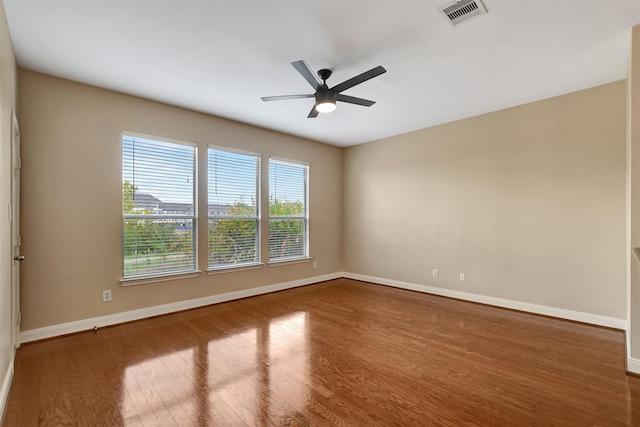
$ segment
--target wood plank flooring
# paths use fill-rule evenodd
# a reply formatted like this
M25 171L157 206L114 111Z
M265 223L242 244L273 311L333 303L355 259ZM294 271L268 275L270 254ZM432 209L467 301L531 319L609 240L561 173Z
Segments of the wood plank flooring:
M15 363L15 374L2 426L476 426L640 426L640 377L625 375L624 336L622 332L355 281L340 279L310 286L197 309L25 345L19 349Z

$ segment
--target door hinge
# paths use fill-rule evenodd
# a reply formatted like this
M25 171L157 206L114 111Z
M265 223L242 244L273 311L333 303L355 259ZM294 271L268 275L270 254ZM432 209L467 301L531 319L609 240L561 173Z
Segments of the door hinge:
M21 169L22 163L21 158L20 158L16 159L16 161L15 168L17 169Z
M16 324L20 325L21 323L21 312L18 312L17 315L17 320Z

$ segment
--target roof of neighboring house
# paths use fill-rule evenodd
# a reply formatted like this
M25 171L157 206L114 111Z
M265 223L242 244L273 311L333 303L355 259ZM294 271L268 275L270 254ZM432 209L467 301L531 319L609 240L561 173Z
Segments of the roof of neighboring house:
M133 197L133 201L137 204L139 205L144 204L158 204L162 203L162 201L152 195L144 193L136 192L134 192Z
M150 194L135 192L133 196L133 200L136 206L144 208L153 207L165 213L186 213L192 210L193 205L187 203L165 202ZM208 204L208 215L219 215L225 213L229 206L222 204Z

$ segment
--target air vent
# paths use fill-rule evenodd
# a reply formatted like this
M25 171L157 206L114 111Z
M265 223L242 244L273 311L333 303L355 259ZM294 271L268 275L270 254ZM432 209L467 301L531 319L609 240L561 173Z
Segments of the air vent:
M438 8L440 12L446 19L452 27L454 27L464 22L466 22L476 17L487 13L486 9L480 0L461 0L448 3Z

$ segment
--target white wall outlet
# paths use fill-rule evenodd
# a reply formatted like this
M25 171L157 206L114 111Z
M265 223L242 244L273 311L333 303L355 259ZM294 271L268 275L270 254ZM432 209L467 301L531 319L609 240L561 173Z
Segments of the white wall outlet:
M461 281L465 281L466 279L466 274L461 272L459 275L459 280Z
M437 269L433 269L432 272L432 277L434 278L438 278L439 276L439 270Z
M102 296L103 302L110 302L112 299L112 295L111 290L103 290L102 292Z
M315 270L318 266L317 261L314 261L313 263L313 267Z

